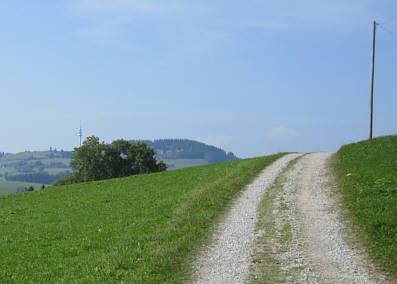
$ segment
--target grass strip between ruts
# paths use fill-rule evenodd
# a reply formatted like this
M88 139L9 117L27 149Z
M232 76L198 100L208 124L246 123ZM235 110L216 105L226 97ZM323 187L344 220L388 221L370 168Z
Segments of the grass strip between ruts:
M291 239L291 226L287 220L282 220L283 226L281 230L276 228L276 219L281 217L274 214L276 209L283 211L286 204L282 202L280 208L276 208L275 202L277 198L283 190L283 185L286 180L286 173L291 170L302 156L299 156L288 163L287 167L285 167L265 193L258 208L258 221L256 225L256 231L258 235L255 242L255 248L253 256L253 262L250 267L250 275L247 283L286 283L287 272L282 270L280 259L276 255L289 247ZM290 279L292 274L288 275Z

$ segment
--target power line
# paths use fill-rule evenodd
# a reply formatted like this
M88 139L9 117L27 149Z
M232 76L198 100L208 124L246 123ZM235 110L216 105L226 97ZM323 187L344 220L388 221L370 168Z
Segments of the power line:
M394 15L386 21L383 23L387 24L391 22L396 19L397 19L397 14Z
M397 39L397 34L396 34L388 29L386 28L382 25L378 23L379 27L384 30L384 31L388 33L396 39Z

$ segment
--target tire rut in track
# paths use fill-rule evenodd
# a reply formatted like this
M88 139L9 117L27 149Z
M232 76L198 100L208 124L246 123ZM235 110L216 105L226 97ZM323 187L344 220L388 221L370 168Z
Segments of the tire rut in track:
M289 162L299 156L299 154L289 154L279 159L263 170L259 177L254 180L236 201L229 212L227 216L217 227L215 231L215 240L210 246L204 249L202 254L194 265L196 270L194 283L245 283L249 274L249 268L252 258L251 258L254 240L255 240L255 227L257 220L257 208L262 196L266 190L273 182L276 177Z
M279 283L380 283L385 282L385 277L376 273L374 268L367 259L365 251L357 246L353 248L345 241L347 228L340 218L340 202L336 194L336 187L330 184L326 162L330 157L332 153L314 153L306 155L299 159L293 167L277 179L279 184L270 189L267 197L271 199L268 210L260 217L267 220L262 228L262 235L257 239L254 257L263 259L259 263L251 265L251 273L250 282Z

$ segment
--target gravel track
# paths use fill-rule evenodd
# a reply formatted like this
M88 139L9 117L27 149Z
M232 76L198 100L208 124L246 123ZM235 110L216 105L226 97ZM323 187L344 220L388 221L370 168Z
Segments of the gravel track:
M332 153L312 153L301 158L291 170L286 173L286 180L280 195L287 210L284 222L288 222L291 227L291 234L292 238L289 242L289 249L278 255L284 274L284 282L313 283L381 283L385 281L385 277L375 273L374 269L368 261L365 252L358 245L354 248L348 245L345 240L347 236L344 223L340 221L340 203L335 195L336 187L332 187L329 182L329 174L326 167L326 161Z
M279 159L263 170L259 177L252 182L234 204L227 216L218 226L215 231L215 240L210 246L204 249L202 254L197 261L195 267L196 270L194 283L243 283L247 280L249 273L249 267L251 263L253 248L255 237L255 226L257 222L257 208L265 191L273 182L277 176L288 163L299 156L299 154L289 154Z
M330 173L325 164L333 153L312 153L303 156L287 171L282 172L289 162L302 155L292 154L285 156L266 168L254 182L250 184L233 206L225 220L219 224L214 234L216 240L209 246L204 249L195 266L196 273L194 283L244 283L248 281L264 283L385 283L386 276L378 274L368 259L365 250L359 245L354 245L354 238L349 225L341 220L341 206L336 187L330 183ZM266 199L272 205L264 217L272 221L270 226L255 233L255 229L258 219L258 206L265 192L273 197ZM261 259L269 259L259 264L251 263L254 257L262 254L269 256ZM270 188L279 174L281 174L274 186ZM261 269L266 272L261 276Z

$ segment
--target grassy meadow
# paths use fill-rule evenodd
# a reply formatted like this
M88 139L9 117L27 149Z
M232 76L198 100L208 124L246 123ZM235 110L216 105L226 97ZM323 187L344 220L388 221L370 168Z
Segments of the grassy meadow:
M362 239L369 249L370 253L381 269L389 273L393 276L397 276L397 136L385 136L368 141L364 141L343 146L336 155L334 165L339 185L343 196L344 202L349 211Z
M47 185L53 182L51 181L40 179L41 183L37 183L37 180L31 180L28 182L20 177L17 181L6 179L6 176L13 176L27 174L37 174L43 172L47 173L52 176L58 175L66 171L71 172L70 164L72 152L54 151L27 151L13 154L8 153L4 156L0 158L0 195L3 195L17 192L17 187L27 187L32 186L37 189L43 184ZM164 161L168 166L168 170L175 170L195 166L206 165L212 163L207 159L198 158L194 159L178 158L173 159L164 159Z
M195 167L172 171L58 187L53 187L48 189L0 197L0 283L111 283L115 282L132 283L179 283L191 276L191 263L198 252L202 244L209 240L214 224L227 210L231 202L262 169L284 154Z

